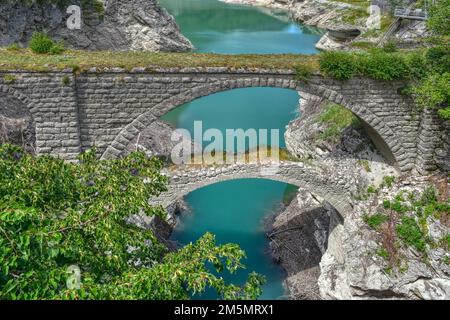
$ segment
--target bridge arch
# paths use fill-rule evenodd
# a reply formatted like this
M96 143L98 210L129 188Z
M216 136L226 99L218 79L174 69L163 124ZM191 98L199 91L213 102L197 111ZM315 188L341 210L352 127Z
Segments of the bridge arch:
M182 169L166 173L170 180L167 191L163 193L158 197L152 199L152 204L157 205L161 205L165 208L169 207L178 200L192 192L207 186L226 181L245 179L263 179L276 181L290 184L309 191L326 200L344 216L352 212L352 204L350 186L355 183L351 178L344 176L339 172L332 172L328 169L324 168L316 168L300 162L282 162L274 166L274 164L243 164L225 165L221 167L213 167L197 169Z
M27 96L21 93L10 86L0 84L0 98L5 103L3 111L7 113L2 115L9 119L10 124L5 127L5 133L7 141L11 141L13 143L21 143L26 150L32 152L36 152L37 130L38 123L35 121L36 113L36 107ZM9 102L14 107L8 111ZM15 127L9 133L7 127ZM0 112L2 112L2 106L0 106ZM8 135L12 133L12 137ZM22 137L17 137L18 134ZM1 132L0 137L3 135Z
M342 105L361 119L369 134L373 137L378 138L377 147L384 149L383 151L388 154L388 158L392 157L393 162L397 164L400 170L405 172L410 170L409 159L404 158L405 152L396 133L388 125L385 121L371 111L368 106L357 103L351 101L352 96L345 96L330 86L329 87L319 83L307 82L300 82L292 78L263 76L256 77L251 75L247 78L240 78L222 79L203 85L198 86L171 97L157 104L147 111L136 118L130 123L122 129L105 151L102 156L103 159L119 157L123 153L127 145L143 130L159 118L170 111L182 105L193 101L199 98L216 93L239 88L264 87L269 87L289 89L305 92L315 96L321 97L331 102Z

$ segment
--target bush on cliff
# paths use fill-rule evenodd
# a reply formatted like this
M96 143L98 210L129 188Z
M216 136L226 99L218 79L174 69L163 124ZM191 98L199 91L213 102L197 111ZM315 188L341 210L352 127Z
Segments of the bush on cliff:
M373 79L386 81L401 80L409 80L414 86L411 92L413 93L417 104L421 107L428 107L438 109L438 113L444 120L450 120L449 96L450 88L450 48L446 45L440 45L431 48L427 51L403 52L388 52L378 49L373 49L368 52L362 53L340 52L328 52L322 53L319 60L320 70L327 76L341 80L347 80L357 75L369 77Z
M423 53L417 52L408 53L388 52L378 49L373 49L366 53L338 52L325 52L321 54L319 59L320 69L324 74L333 78L341 80L346 80L350 79L356 75L365 76L378 80L389 81L403 79L415 79L422 76L426 70L426 60Z
M195 243L169 254L150 230L143 230L124 222L124 218L137 213L164 216L164 212L159 208L150 206L147 199L165 190L166 178L159 173L162 164L157 159L147 159L143 153L134 153L122 159L99 161L92 150L81 155L78 163L68 163L50 156L33 157L17 147L0 144L0 299L178 299L189 298L192 293L201 293L208 287L216 290L221 298L256 298L261 292L262 276L251 274L247 283L242 286L230 285L210 270L211 264L220 272L225 269L232 271L242 267L241 260L245 254L237 245L231 244L216 246L214 236L207 233Z
M32 38L29 45L30 49L35 53L40 54L58 54L63 52L64 51L64 47L62 43L61 42L57 43L55 43L47 34L40 32L38 32L33 34Z

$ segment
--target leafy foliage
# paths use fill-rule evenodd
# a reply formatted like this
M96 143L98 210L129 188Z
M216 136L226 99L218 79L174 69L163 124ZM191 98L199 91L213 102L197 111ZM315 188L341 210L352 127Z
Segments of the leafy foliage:
M434 219L441 219L441 221L446 221L450 212L450 203L448 199L440 200L438 191L434 185L430 185L423 190L419 197L412 193L407 194L408 201L405 200L405 193L401 191L391 200L385 199L380 207L381 212L373 215L363 215L363 221L370 227L378 232L382 245L377 252L378 255L386 259L390 268L400 265L400 256L397 252L400 244L414 248L421 253L422 258L427 256L427 244L431 246L440 246L448 250L448 236L444 237L438 243L434 243L432 239L428 236L428 219L431 215ZM444 191L440 196L446 196Z
M402 217L401 223L397 227L396 229L399 236L405 243L414 247L421 252L425 251L426 247L425 236L414 218L405 216L406 217Z
M370 77L374 79L387 81L400 80L407 80L415 86L408 92L413 93L417 104L421 107L438 108L438 113L444 120L450 120L450 109L449 105L450 87L450 49L448 42L442 41L435 46L425 51L402 52L396 51L392 45L382 49L371 48L368 52L361 53L347 52L326 52L321 54L319 60L319 66L321 71L326 75L339 80L347 80L352 78L357 75Z
M418 86L413 90L416 95L416 100L419 105L423 107L439 107L439 113L442 118L446 120L450 120L450 109L449 105L450 99L450 72L446 72L442 74L434 73L429 76Z
M389 81L401 79L414 79L418 76L422 76L426 69L426 61L422 54L415 52L406 54L398 52L387 52L381 49L373 49L368 52L361 53L343 52L334 51L322 53L319 60L320 66L320 70L331 77L342 80L347 80L356 75L366 76L375 79Z
M429 10L429 18L427 21L427 27L431 30L438 34L445 36L450 36L450 28L449 24L450 18L450 0L437 0L431 7Z
M159 243L151 230L143 230L126 223L125 219L133 214L165 216L165 212L159 207L152 207L148 201L150 197L164 191L167 178L160 174L161 164L157 159L149 159L142 153L134 153L122 159L96 161L94 149L81 154L78 163L68 163L50 156L33 157L17 147L0 144L0 299L173 299L188 298L192 292L202 292L207 287L213 287L223 298L255 298L261 293L260 285L264 279L259 275L251 274L247 283L242 287L225 284L223 280L209 271L209 265L213 265L219 272L225 269L232 271L242 267L240 260L246 255L238 246L231 244L216 247L213 235L207 234L195 243L168 255L164 246ZM71 266L81 271L81 281L78 286L66 286L73 278Z
M321 53L319 61L320 69L326 75L341 80L346 80L350 79L354 76L357 71L357 64L355 63L353 54L345 53L347 52L331 51Z

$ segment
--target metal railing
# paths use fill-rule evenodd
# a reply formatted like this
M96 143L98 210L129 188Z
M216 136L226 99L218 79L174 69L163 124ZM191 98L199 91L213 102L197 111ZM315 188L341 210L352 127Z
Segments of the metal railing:
M422 10L423 9L414 9L410 8L396 7L394 11L394 17L406 19L415 20L427 20L428 17L427 12Z

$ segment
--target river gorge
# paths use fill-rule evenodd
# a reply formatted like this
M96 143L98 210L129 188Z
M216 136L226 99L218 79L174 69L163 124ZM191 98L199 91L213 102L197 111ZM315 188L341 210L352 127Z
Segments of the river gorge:
M294 187L285 184L268 180L250 179L243 179L216 184L193 192L185 198L190 209L188 213L182 213L182 217L173 234L172 239L186 245L208 231L214 233L220 243L237 242L246 252L248 258L243 261L247 268L234 275L227 275L228 280L237 283L244 283L249 272L255 271L266 276L267 282L263 289L262 299L277 299L286 296L286 291L282 284L284 277L283 270L275 264L270 255L264 220L280 208L285 194ZM315 44L320 38L322 32L315 28L303 26L291 21L287 12L264 10L258 8L239 5L226 4L216 0L161 0L160 4L172 14L179 25L182 33L192 42L197 52L234 54L245 53L251 54L284 53L316 53ZM188 129L193 135L194 121L202 121L204 128L217 128L223 132L227 129L280 129L280 146L285 147L284 134L286 125L298 116L299 95L293 90L270 88L249 88L233 90L212 95L202 98L173 110L162 118L176 127Z
M437 42L428 46L426 34L443 32L426 23L394 19L390 5L384 6L380 31L367 24L366 6L373 3L321 0L73 0L72 8L83 9L79 29L71 30L68 23L78 20L62 0L31 1L9 0L0 3L0 226L0 299L141 299L145 300L208 299L314 300L331 299L450 299L449 167L448 47ZM277 157L267 158L265 146ZM200 146L205 153L199 158Z

